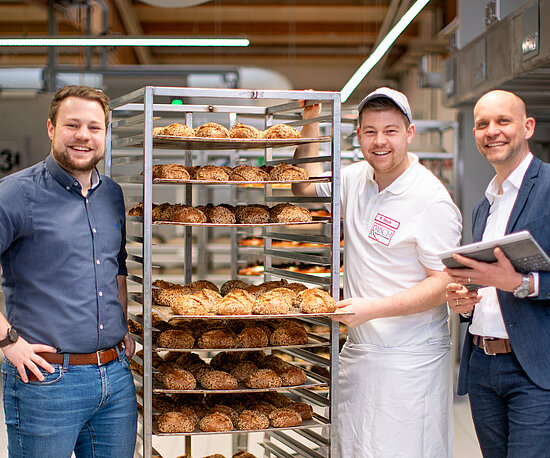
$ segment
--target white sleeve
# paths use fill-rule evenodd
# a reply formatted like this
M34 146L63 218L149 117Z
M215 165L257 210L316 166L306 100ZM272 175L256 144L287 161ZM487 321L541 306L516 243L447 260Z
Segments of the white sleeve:
M459 210L450 199L443 199L435 202L428 206L419 218L416 233L417 248L418 258L422 265L429 269L441 271L444 267L438 254L445 251L451 250L460 244L462 225L462 218Z

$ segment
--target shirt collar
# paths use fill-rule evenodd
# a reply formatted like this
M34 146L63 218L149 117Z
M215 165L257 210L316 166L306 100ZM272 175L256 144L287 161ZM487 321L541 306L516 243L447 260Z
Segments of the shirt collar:
M517 191L521 186L525 174L532 160L533 156L530 151L516 168L505 180L502 185L503 193L508 189L513 188ZM499 188L495 175L489 184L486 190L485 195L491 206L498 195Z
M51 153L50 153L45 161L46 168L55 180L68 191L75 190L79 195L81 192L81 184L55 161ZM90 189L95 189L101 182L99 173L95 167L92 171L91 178L92 184Z

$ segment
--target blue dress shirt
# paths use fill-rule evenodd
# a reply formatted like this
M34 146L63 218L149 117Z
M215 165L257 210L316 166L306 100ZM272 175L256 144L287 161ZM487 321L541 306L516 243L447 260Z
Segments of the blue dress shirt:
M2 285L5 295L7 320L27 342L51 345L63 353L89 353L116 345L124 338L127 328L123 307L118 298L117 275L126 275L125 226L125 213L123 195L120 186L107 176L100 176L99 185L89 190L86 197L82 196L80 183L56 163L51 154L42 162L0 180L0 259L2 267Z

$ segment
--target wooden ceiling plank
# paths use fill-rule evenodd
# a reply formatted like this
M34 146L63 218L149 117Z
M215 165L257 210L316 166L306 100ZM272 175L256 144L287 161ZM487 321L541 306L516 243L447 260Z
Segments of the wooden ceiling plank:
M144 34L140 23L133 6L129 0L113 0L114 3L128 35L140 36ZM141 46L134 48L139 64L146 65L151 65L155 63L150 48Z

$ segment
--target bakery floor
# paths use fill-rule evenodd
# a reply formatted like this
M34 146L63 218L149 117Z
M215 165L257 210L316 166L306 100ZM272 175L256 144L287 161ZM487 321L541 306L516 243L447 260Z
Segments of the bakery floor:
M454 458L478 458L482 457L473 427L468 403L465 397L457 398L454 404L455 429L454 444ZM214 453L223 453L227 458L231 457L232 435L210 435L193 439L192 444L193 458L199 458ZM162 437L154 437L154 447L166 458L175 458L180 455L184 454L185 448L184 438ZM3 407L0 411L0 458L8 458L6 433ZM263 456L263 450L257 443L262 440L263 433L251 433L249 437L249 451L259 458ZM0 351L0 360L2 355Z

